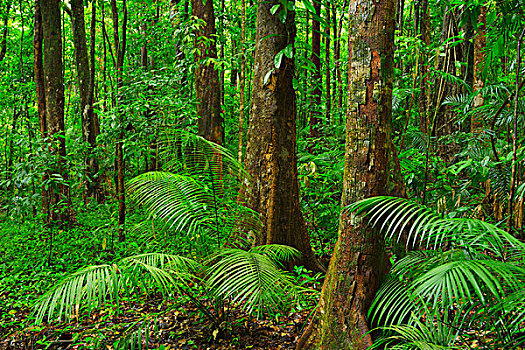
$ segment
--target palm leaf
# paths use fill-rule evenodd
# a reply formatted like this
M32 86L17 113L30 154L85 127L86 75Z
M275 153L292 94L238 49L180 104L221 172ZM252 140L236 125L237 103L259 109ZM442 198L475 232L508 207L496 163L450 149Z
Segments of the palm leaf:
M45 317L52 319L56 315L60 318L64 315L69 318L78 313L80 305L85 304L90 312L93 307L98 307L108 300L115 302L118 309L119 303L119 292L124 291L129 295L136 290L147 291L154 287L166 293L179 283L193 277L193 272L198 269L198 264L193 260L179 256L156 253L148 253L122 259L118 264L93 266L86 267L68 276L40 298L34 306L37 324Z
M119 287L118 268L114 265L99 265L84 268L72 274L60 282L48 292L41 297L35 305L36 322L40 323L46 315L48 319L52 319L56 313L60 319L63 314L69 319L76 314L81 303L86 303L91 311L93 306L99 306L109 298L113 300L117 295Z
M264 307L273 307L282 308L290 297L295 297L296 289L290 276L278 268L273 258L278 257L285 257L297 254L292 248L273 245L265 248L258 248L248 251L237 249L223 249L210 258L211 267L209 269L208 282L214 293L224 298L232 298L233 302L239 303L243 309L250 313L256 309L259 315Z
M155 215L156 217L169 223L170 227L177 231L185 231L189 233L194 233L200 228L205 228L213 231L215 214L213 209L217 203L213 195L205 185L188 176L163 172L151 172L137 176L128 182L128 188L131 193L132 198L147 208L151 215Z

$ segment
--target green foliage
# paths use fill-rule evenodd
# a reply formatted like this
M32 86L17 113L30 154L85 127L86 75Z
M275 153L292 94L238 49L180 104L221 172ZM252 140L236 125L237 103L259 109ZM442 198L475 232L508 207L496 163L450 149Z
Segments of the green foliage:
M256 310L259 315L264 308L274 307L281 308L288 306L288 299L298 294L290 276L279 270L277 265L278 259L284 259L299 254L296 250L287 246L272 245L255 248L249 251L238 249L223 249L214 254L202 264L186 257L157 253L150 253L124 258L117 264L86 267L70 275L56 285L35 304L36 322L40 322L46 317L49 321L56 316L69 318L78 317L80 305L85 304L90 311L108 301L116 304L118 313L119 297L122 292L128 295L159 289L167 298L173 290L185 295L208 317L218 325L220 321L207 310L208 306L203 303L196 291L187 290L185 286L190 282L198 284L204 289L205 295L224 300L229 299L249 312Z
M458 348L476 340L491 349L516 348L524 342L521 326L525 320L522 306L525 272L522 261L525 254L525 245L508 233L489 223L471 219L445 218L411 201L390 197L376 197L358 202L350 206L349 210L355 210L355 215L366 215L371 224L379 227L389 239L400 240L428 248L408 252L406 256L396 261L388 279L377 294L370 310L371 320L382 330L383 337L373 347L378 347L388 343L391 349L427 349Z

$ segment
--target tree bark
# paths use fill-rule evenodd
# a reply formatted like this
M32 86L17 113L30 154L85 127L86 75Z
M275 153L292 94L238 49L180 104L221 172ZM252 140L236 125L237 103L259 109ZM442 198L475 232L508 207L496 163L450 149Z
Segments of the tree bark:
M321 62L320 58L321 54L321 44L320 23L318 18L321 16L321 0L314 0L313 4L317 18L313 16L312 23L312 50L310 59L314 67L315 67L312 76L313 89L312 96L312 108L309 122L310 134L309 136L313 138L319 137L319 128L321 123L319 109L321 105Z
M480 8L480 13L478 17L478 25L477 32L474 39L474 66L473 89L475 96L473 102L474 109L478 108L484 105L484 100L481 94L480 90L483 89L484 85L482 74L485 63L486 35L486 20L487 8L483 4ZM483 128L483 122L482 113L473 113L471 117L471 133L477 133Z
M241 54L240 73L239 82L239 96L240 104L238 126L238 162L241 163L243 158L243 148L244 126L244 104L245 100L244 96L245 82L246 59L245 55L246 19L246 7L245 0L241 0L241 36L240 40Z
M296 144L296 97L292 82L295 70L294 60L283 55L280 69L274 66L274 57L288 45L294 43L296 32L294 11L287 11L286 22L282 23L277 13L273 16L270 12L272 6L280 4L279 0L259 3L257 11L257 29L253 83L253 92L246 150L245 168L252 182L244 188L241 198L245 198L247 206L260 214L263 228L260 235L256 235L253 244L258 245L275 243L293 246L303 253L302 258L295 262L317 271L322 269L317 263L311 248L306 225L300 209L297 173Z
M330 54L330 4L328 0L325 2L326 20L327 24L325 30L325 65L326 63L325 72L325 79L326 99L326 103L325 120L329 125L331 118L331 89Z
M4 16L4 25L2 33L2 41L0 44L0 62L4 59L6 54L7 48L7 44L8 24L9 16L11 5L11 0L8 0L7 3Z
M341 40L342 36L343 16L340 16L338 27L335 40L336 40L334 50L334 60L336 67L337 82L338 100L338 112L339 114L343 107L343 84L342 80L341 57ZM342 13L345 13L346 8L347 0L343 0ZM336 9L334 6L334 16L338 13L335 10Z
M97 158L93 153L96 146L97 129L95 116L93 111L94 91L91 68L89 64L86 38L84 12L83 0L71 0L71 13L73 37L73 42L75 49L77 76L77 80L79 91L83 142L88 144L88 151L85 159L86 173L86 198L94 198L100 201L101 191L98 176L99 167ZM91 40L94 41L94 30L91 31ZM93 13L96 13L96 5L93 3ZM94 26L94 20L92 20L92 26ZM94 50L94 42L91 43Z
M360 199L381 195L402 194L402 184L394 183L390 174L396 170L394 150L391 142L392 114L394 0L358 0L350 2L349 18L351 22L349 37L350 62L346 127L345 171L343 181L342 211L340 219L338 238L323 287L319 305L311 323L298 342L297 349L367 349L372 343L366 316L369 307L388 267L384 252L384 242L381 235L353 213L343 210L346 206Z
M216 30L215 27L215 19L212 0L192 0L192 14L206 23L201 27L196 34L196 38L205 38L205 40L199 40L195 43L196 49L194 57L197 65L195 69L195 81L196 95L198 102L197 109L197 113L199 117L198 126L198 134L209 140L222 145L224 144L224 122L221 113L221 101L219 75L213 63L205 62L208 59L217 60L217 51L215 41Z
M421 4L420 21L420 27L422 39L424 45L421 53L420 76L420 91L418 109L420 118L419 123L420 131L426 134L430 131L428 129L429 123L428 117L430 108L427 104L428 100L429 85L428 64L428 55L427 53L430 47L430 16L428 4L428 0L422 0Z
M35 0L34 23L33 49L34 63L34 78L35 82L40 132L42 143L42 148L45 149L45 141L47 137L47 125L46 118L45 95L43 65L43 35L41 11L39 1ZM47 220L49 209L49 199L47 186L44 186L48 179L48 173L44 172L42 179L41 198L42 196L42 214L45 222Z
M45 102L45 111L46 129L48 141L48 148L54 158L49 167L48 179L51 179L51 175L58 175L62 178L57 183L53 181L48 186L52 189L46 193L49 198L49 209L46 224L59 225L69 224L73 219L73 214L71 210L69 188L67 184L68 178L68 173L65 167L66 148L65 137L64 110L64 90L62 64L62 50L60 0L40 0L40 9L42 18L43 48L43 74Z
M119 242L125 241L125 218L126 214L125 191L124 179L125 177L125 166L123 154L124 130L125 132L123 112L120 109L120 98L117 98L116 105L119 121L119 132L116 144L116 187L119 204ZM117 79L117 95L119 95L122 85L122 76L126 45L127 17L127 7L126 0L123 0L122 40L120 42L118 26L119 18L116 0L111 0L113 27L113 33L117 59L116 61Z

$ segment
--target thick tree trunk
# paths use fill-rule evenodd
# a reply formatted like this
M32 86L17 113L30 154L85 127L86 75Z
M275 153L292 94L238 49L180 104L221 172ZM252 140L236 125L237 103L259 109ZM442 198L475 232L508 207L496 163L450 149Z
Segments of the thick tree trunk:
M71 210L69 187L67 186L68 174L64 164L66 155L64 115L64 89L62 67L62 50L60 0L40 0L40 8L42 17L43 47L43 68L45 104L45 117L49 151L55 156L49 167L49 174L59 174L63 179L58 183L49 184L52 190L47 192L49 199L49 212L45 223L62 225L69 223L73 218Z
M246 152L245 167L251 179L251 183L245 188L242 198L246 199L247 206L259 213L262 221L263 227L261 234L256 236L254 241L255 245L275 243L293 246L303 253L303 257L295 263L317 271L320 270L312 251L305 223L300 209L297 173L296 144L296 97L292 82L295 70L294 60L283 55L280 68L275 68L274 57L289 44L293 45L296 33L294 12L288 11L285 23L282 23L277 14L273 15L269 12L273 5L280 4L279 0L259 3L257 13L257 30L253 84L253 94Z
M98 172L99 168L98 161L93 153L96 146L97 128L93 109L94 95L94 88L92 87L91 70L89 64L86 39L83 0L71 0L71 11L73 38L73 42L75 49L77 76L77 81L79 90L81 113L82 133L83 141L89 145L88 152L85 159L86 173L86 197L90 198L94 198L100 201L101 191L98 176ZM94 40L94 31L92 31L92 40ZM93 12L97 7L93 4Z
M223 118L221 114L221 100L219 80L219 75L212 62L203 62L207 59L217 59L217 53L215 41L215 19L212 0L192 0L192 7L193 15L205 22L196 35L197 38L205 38L205 40L198 40L195 45L197 49L194 56L197 65L195 69L195 83L196 95L198 102L197 109L197 113L199 117L198 126L199 135L220 145L224 144L224 131Z
M396 169L391 138L391 129L393 57L394 5L393 0L361 0L351 1L349 18L353 29L349 36L350 60L348 106L346 125L345 171L343 181L342 208L358 200L376 195L402 194L402 186L392 183L391 173ZM358 217L343 209L340 218L339 235L324 284L318 308L311 323L299 341L296 349L347 349L366 350L372 343L366 316L369 307L388 267L384 252L384 243L381 235Z
M312 94L312 108L309 122L310 132L310 137L314 138L320 136L319 130L321 121L319 109L321 105L321 62L320 58L321 52L321 42L320 23L318 19L321 15L321 0L317 0L312 3L318 18L314 17L312 21L312 50L310 59L314 67L315 67L312 76L312 82L314 86Z

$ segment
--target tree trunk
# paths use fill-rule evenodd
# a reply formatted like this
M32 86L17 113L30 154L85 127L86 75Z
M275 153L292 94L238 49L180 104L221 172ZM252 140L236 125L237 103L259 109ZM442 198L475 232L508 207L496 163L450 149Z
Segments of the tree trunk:
M195 83L196 95L198 102L197 109L197 113L199 117L198 126L198 134L209 140L222 145L224 144L224 131L223 118L221 114L221 101L219 79L219 75L212 62L204 62L208 59L217 59L217 53L215 41L216 30L215 29L215 19L212 0L192 0L192 7L193 15L207 23L200 28L196 35L197 38L205 38L205 40L199 40L195 43L196 51L194 55L196 64L195 73Z
M326 101L325 122L329 125L331 118L331 89L330 54L330 4L328 0L325 3L326 18L325 37L325 81L326 97Z
M246 20L246 7L245 0L241 0L241 36L240 40L241 54L240 73L239 84L239 91L240 107L239 111L238 132L238 162L242 163L243 149L244 125L244 99L246 60L245 54Z
M393 182L390 175L396 168L391 139L392 115L393 43L394 21L394 0L360 0L351 2L349 17L352 22L349 43L351 69L349 71L349 100L347 106L345 168L343 187L342 208L360 199L381 195L402 194L402 186ZM297 349L348 349L365 350L372 344L366 317L369 307L388 267L384 252L384 242L382 236L358 217L343 209L340 219L338 238L323 287L319 305L311 323L298 342Z
M125 192L124 177L125 179L125 166L123 154L124 131L125 131L123 114L120 110L120 98L117 98L117 104L116 106L119 119L119 132L116 144L116 170L117 174L116 179L116 187L119 204L119 223L118 227L119 235L119 241L121 242L125 240L125 217L126 213ZM116 61L117 77L117 95L119 95L122 84L123 65L124 61L126 44L127 16L127 7L126 0L123 0L122 40L120 42L118 26L118 12L116 0L112 0L111 2L113 26L113 33L117 59Z
M418 109L420 118L419 123L420 131L428 135L428 129L429 121L428 119L430 106L427 105L428 99L428 93L430 88L429 83L430 80L428 74L428 51L430 47L430 16L428 4L428 0L422 0L421 4L420 21L420 27L422 39L424 45L421 54L421 62L420 66L421 71L420 76L422 77L420 80L420 91Z
M474 109L481 107L484 103L480 90L483 89L484 85L482 74L485 63L486 35L486 21L487 7L482 5L480 8L480 13L478 17L478 25L477 32L474 39L474 66L473 89L475 96L473 102ZM483 120L482 113L474 112L471 117L471 133L478 133L483 127Z
M435 107L431 128L433 129L432 135L437 137L437 153L445 162L450 162L458 151L459 144L439 142L441 138L451 134L458 130L457 119L457 113L453 107L449 105L443 105L442 103L447 96L455 96L461 93L461 86L451 81L446 79L442 76L439 80L439 84L435 84L436 92L433 103ZM440 68L441 70L455 76L461 77L463 72L456 64L456 62L462 62L463 56L460 45L452 45L449 41L444 47L445 55L441 57ZM456 19L456 10L446 11L443 21L442 42L444 42L450 38L459 34L455 25Z
M336 38L335 46L334 51L334 59L336 67L337 82L338 100L338 112L339 114L343 107L343 85L342 81L341 58L341 40L342 36L343 16L340 16ZM346 5L348 0L344 0L342 7L342 13L345 13ZM334 16L336 15L335 6L334 8Z
M304 254L296 263L317 271L322 268L318 265L312 251L305 222L300 209L297 173L296 144L296 97L292 82L295 71L294 60L283 55L279 69L274 66L275 55L289 45L294 43L296 32L294 11L288 11L285 23L281 23L277 13L273 16L270 12L272 6L280 4L279 0L259 3L257 11L257 28L251 112L246 151L245 168L251 179L251 183L243 189L241 198L245 198L247 206L260 214L263 228L261 234L255 237L254 245L258 245L274 243L288 245L296 248Z
M8 26L9 14L11 6L11 0L8 0L7 3L5 11L3 24L4 24L2 35L2 41L0 44L0 62L4 59L6 54L7 48L7 42Z
M313 4L317 18L313 16L312 23L312 51L310 59L314 67L314 70L312 76L313 89L312 96L312 106L309 124L310 130L310 137L314 138L320 135L319 131L320 123L321 123L319 109L321 105L321 64L320 57L321 53L320 26L319 18L321 15L321 4L320 0L314 0Z
M83 0L71 0L71 11L73 38L73 42L75 49L77 75L80 100L82 131L83 142L88 144L89 149L85 159L86 173L86 197L98 199L101 193L98 177L98 172L99 168L97 159L93 153L96 143L97 131L93 109L94 95L94 90L92 86L91 71L89 64L86 39ZM97 7L93 4L93 12ZM92 40L94 40L92 32Z
M34 77L36 89L37 105L39 120L40 133L42 142L42 148L45 149L45 141L47 137L46 109L45 106L45 95L43 65L43 35L41 11L39 1L35 0L34 23L33 49L34 61ZM41 191L42 203L42 215L45 222L49 214L49 200L48 189L45 184L48 180L48 173L44 172L42 179L42 187Z
M64 115L64 90L62 66L62 50L60 0L40 0L40 9L42 17L43 47L43 67L46 129L48 138L48 148L54 158L49 167L48 179L57 174L62 178L60 181L49 183L51 190L46 193L49 198L49 210L46 223L64 225L73 220L70 203L69 187L67 186L68 174L64 164L66 155Z

